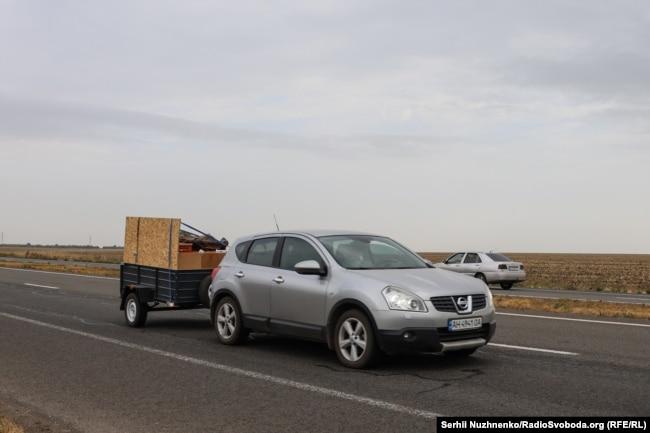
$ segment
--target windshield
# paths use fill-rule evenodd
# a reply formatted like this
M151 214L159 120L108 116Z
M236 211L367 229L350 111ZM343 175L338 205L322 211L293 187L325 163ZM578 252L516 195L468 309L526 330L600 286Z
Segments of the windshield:
M498 262L508 262L512 261L510 258L502 254L496 253L489 253L487 254L493 261Z
M320 237L319 239L338 264L348 269L360 270L364 269L403 269L424 268L428 267L424 261L416 255L389 238L366 235L338 235Z

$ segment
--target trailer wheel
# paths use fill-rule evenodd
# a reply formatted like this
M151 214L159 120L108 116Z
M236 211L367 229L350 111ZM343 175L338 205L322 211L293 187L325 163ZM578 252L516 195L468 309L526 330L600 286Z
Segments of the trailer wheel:
M124 311L126 321L129 327L140 327L144 325L146 321L148 312L146 304L142 304L139 299L139 298L135 292L130 292L127 296L125 300L125 306Z
M199 283L198 293L199 299L201 303L204 307L208 308L210 307L209 290L210 285L212 282L211 276L207 276Z
M241 311L237 302L231 296L224 296L218 303L213 313L213 321L215 330L218 338L221 343L227 345L235 345L240 344L246 341L248 336L248 330L243 327L243 323Z

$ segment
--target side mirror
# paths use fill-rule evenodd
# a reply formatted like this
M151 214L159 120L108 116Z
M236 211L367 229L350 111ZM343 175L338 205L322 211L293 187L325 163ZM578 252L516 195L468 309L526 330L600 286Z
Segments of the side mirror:
M294 266L294 270L299 274L304 275L318 275L323 276L327 274L326 269L322 267L316 260L306 260L298 263Z

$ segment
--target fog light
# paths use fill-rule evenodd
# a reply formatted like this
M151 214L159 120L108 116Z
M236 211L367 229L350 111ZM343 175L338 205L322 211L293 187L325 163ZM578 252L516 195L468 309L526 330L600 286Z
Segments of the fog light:
M409 332L405 332L403 335L404 339L408 339L412 336L411 335Z

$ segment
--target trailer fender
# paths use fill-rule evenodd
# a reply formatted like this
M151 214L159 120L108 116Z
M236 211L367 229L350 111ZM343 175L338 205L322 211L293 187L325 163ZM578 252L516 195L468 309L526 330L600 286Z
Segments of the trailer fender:
M149 287L135 286L128 286L121 288L121 297L120 310L124 310L125 306L126 298L131 292L136 292L139 299L141 303L151 302L155 301L155 290Z

